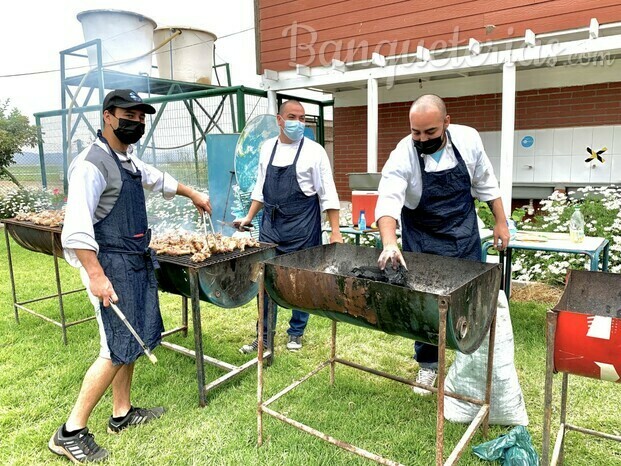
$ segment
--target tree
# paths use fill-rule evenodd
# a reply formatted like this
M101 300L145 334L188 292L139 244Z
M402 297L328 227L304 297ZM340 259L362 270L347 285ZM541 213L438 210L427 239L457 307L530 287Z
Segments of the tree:
M36 145L38 140L36 127L29 124L28 117L21 114L17 107L9 111L9 99L0 103L0 178L7 178L13 181L17 186L21 186L18 180L8 171L7 167L14 163L14 155L22 152L22 147L32 147Z

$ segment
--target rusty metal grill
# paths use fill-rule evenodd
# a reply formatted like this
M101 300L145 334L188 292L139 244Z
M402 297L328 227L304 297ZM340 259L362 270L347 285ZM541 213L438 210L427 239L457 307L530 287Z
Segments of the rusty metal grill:
M61 233L62 231L62 226L51 226L39 225L29 221L23 221L17 220L13 218L8 219L4 219L0 220L1 223L26 227L38 230L50 232Z
M260 243L259 247L248 247L243 251L240 250L226 253L221 253L215 254L203 261L199 262L195 262L191 261L191 255L173 256L164 254L156 256L159 263L160 262L177 265L190 268L199 269L250 255L274 248L277 245L269 243Z

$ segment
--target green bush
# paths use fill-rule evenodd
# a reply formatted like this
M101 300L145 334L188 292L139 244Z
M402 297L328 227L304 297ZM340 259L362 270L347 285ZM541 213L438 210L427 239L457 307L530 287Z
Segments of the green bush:
M0 191L0 218L11 218L20 212L35 212L52 209L61 209L65 196L56 189L52 190L28 187L14 187Z
M567 194L556 192L543 201L540 213L531 221L527 221L521 226L521 230L531 230L567 233L570 218L576 204L580 205L585 221L585 236L605 237L610 241L609 272L621 273L621 188L611 184L611 186L581 188ZM589 268L591 262L582 255L555 253L540 251L520 251L514 255L514 279L552 283L563 283L568 268L580 269Z

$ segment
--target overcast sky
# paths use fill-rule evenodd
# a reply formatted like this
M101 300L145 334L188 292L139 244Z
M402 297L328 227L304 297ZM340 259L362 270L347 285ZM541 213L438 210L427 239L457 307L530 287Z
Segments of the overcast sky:
M134 11L152 19L160 26L183 26L209 30L219 37L216 43L216 63L229 62L231 66L233 86L242 84L259 88L260 78L256 75L253 0L175 0L171 2L162 2L151 0L107 0L66 0L60 1L38 0L18 0L11 2L10 8L4 7L2 13L3 39L0 43L0 101L10 98L10 106L19 108L21 112L32 119L32 113L60 108L60 51L84 42L82 27L76 16L79 12L92 9L114 9ZM50 73L11 77L5 76L37 72L55 70ZM248 31L233 35L227 35L252 28Z

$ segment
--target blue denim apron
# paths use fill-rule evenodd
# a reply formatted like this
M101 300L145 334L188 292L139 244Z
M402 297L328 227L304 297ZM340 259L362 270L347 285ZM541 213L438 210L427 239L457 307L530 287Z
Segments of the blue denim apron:
M264 209L259 240L278 244L276 251L280 254L301 250L321 244L321 213L318 195L308 196L300 189L296 173L297 163L304 141L302 137L294 160L291 165L283 167L272 166L278 143L277 139L272 151L266 174L263 190L264 204Z
M283 167L272 166L278 143L277 139L272 151L266 174L263 190L264 204L264 211L258 240L277 244L276 254L283 254L321 245L321 213L318 195L308 196L299 188L296 168L298 159L304 142L302 137L295 158L291 165ZM302 336L309 318L309 314L299 310L293 309L289 328L286 332L292 336ZM267 338L267 298L265 301L264 338ZM277 312L275 306L274 326Z
M159 308L157 285L154 269L157 265L152 251L149 247L151 232L148 228L145 199L139 169L135 173L122 167L120 160L104 138L99 134L100 139L105 142L120 171L122 186L118 199L109 214L94 225L95 238L99 246L98 260L111 283L119 299L117 303L129 322L150 349L155 348L160 342L164 328ZM101 314L108 346L113 364L130 364L143 354L143 350L121 320L110 307L105 308L101 302Z
M454 168L437 172L425 172L424 157L416 156L419 162L422 180L422 195L418 206L414 209L403 207L401 217L403 250L481 261L481 246L474 200L471 194L471 180L465 163L458 149L452 145L458 163ZM433 367L438 361L437 346L415 342L416 359L422 367L427 364ZM446 135L452 143L451 135L447 130Z

